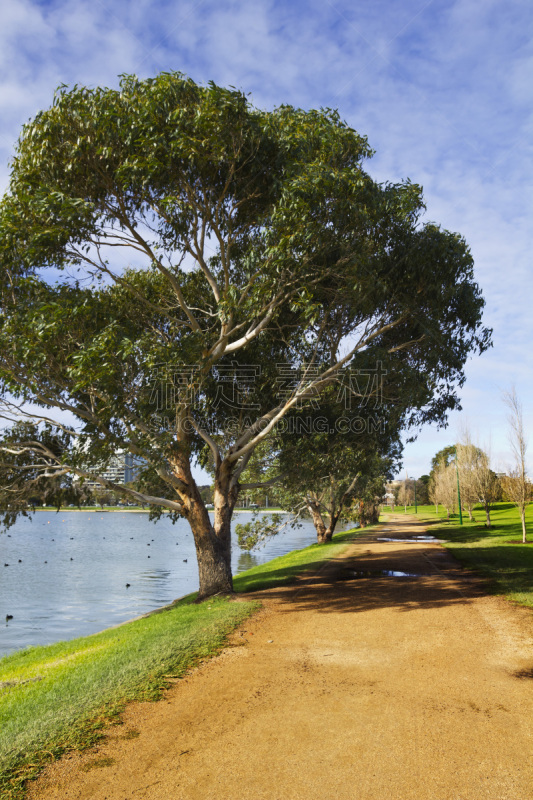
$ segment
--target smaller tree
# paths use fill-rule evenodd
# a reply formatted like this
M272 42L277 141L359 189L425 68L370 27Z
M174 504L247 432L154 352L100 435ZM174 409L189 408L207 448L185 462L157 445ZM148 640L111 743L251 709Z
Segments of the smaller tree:
M455 454L455 446L449 445L437 452L431 462L431 469L428 484L428 492L429 500L435 504L435 512L437 515L439 505L443 505L446 509L448 518L455 505L455 494L452 490L451 476L448 469L451 464L454 464Z
M514 387L509 391L504 393L503 399L509 410L508 418L509 428L509 436L514 462L508 469L508 475L501 479L502 487L509 498L519 510L522 527L522 542L526 543L526 533L525 510L532 497L532 486L527 476L526 464L527 441L524 429L522 407Z
M384 483L398 467L401 451L397 409L380 406L380 420L365 407L366 397L361 398L362 405L355 419L365 425L350 425L343 402L338 397L339 393L336 389L326 394L318 408L297 410L288 420L288 430L279 429L273 445L268 451L266 443L257 460L252 457L243 478L249 488L269 488L276 502L292 516L292 525L303 515L311 516L316 531L318 544L330 542L340 520L355 518L362 526L379 517L379 507L384 495ZM261 521L237 526L237 534L245 542L260 541L275 533L275 520L265 518Z
M405 513L408 505L412 505L414 502L414 483L411 479L406 478L399 487L398 492L397 499L397 503L404 506Z
M490 514L495 502L497 502L501 495L501 488L500 483L496 474L490 467L490 457L483 452L475 477L479 502L483 504L484 509L486 516L486 528L491 529L491 523Z
M448 519L455 510L457 497L457 492L455 466L453 462L447 465L444 459L433 469L433 479L432 498L438 508L439 504L444 506L447 512Z
M417 494L417 498L420 505L427 505L429 502L429 489L430 475L425 474L420 476L420 477L416 483Z
M501 488L500 483L496 474L491 468L491 464L490 447L483 450L477 448L478 452L473 473L473 479L477 501L483 505L486 517L486 526L489 530L492 526L491 524L490 513L494 505L501 497Z
M380 463L376 461L373 472L368 473L358 487L357 492L357 497L353 500L351 505L350 516L358 522L361 528L363 528L370 524L376 524L379 520L379 514L380 506L383 502L385 494L385 484L384 463Z
M462 507L467 509L470 521L474 521L473 512L473 508L480 498L479 496L477 474L483 454L481 450L472 443L469 432L465 431L462 438L464 441L456 446L461 498Z

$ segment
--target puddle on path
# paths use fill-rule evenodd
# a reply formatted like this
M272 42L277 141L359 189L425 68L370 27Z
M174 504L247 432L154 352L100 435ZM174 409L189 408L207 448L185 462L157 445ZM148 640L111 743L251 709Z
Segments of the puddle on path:
M409 578L415 578L424 577L425 575L421 573L415 573L393 570L363 570L359 571L355 570L347 570L340 575L338 579L343 580L349 580L361 578L378 578L382 577Z
M444 540L438 539L432 536L418 536L408 539L409 538L393 537L377 537L377 541L391 542L410 543L424 543L428 542L433 543L439 543Z

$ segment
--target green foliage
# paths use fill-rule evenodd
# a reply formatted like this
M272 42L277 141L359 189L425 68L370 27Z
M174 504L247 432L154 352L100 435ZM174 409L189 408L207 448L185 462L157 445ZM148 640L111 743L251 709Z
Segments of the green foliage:
M417 502L421 505L425 505L429 503L429 487L431 478L430 475L422 475L416 483L417 493Z
M287 523L280 520L279 514L276 513L268 515L265 514L259 517L255 514L248 523L236 523L235 530L239 547L243 550L248 551L255 549L267 543L268 539L276 535L285 527ZM292 522L292 527L297 523Z
M450 445L445 447L438 451L432 459L431 464L431 474L433 474L436 468L440 465L449 466L449 464L455 461L456 455L456 445Z
M364 525L372 514L370 507L376 507L384 492L384 480L399 468L401 453L400 433L402 409L392 409L381 401L381 387L357 398L357 405L348 410L343 400L343 385L326 393L318 409L295 412L287 418L291 428L289 433L281 432L272 442L269 461L259 455L258 464L263 468L262 475L267 480L277 473L283 478L273 486L272 500L297 517L311 512L317 529L323 524L330 534L344 514ZM252 466L244 476L244 480L261 477L261 471L253 461ZM355 421L364 423L362 427L349 424Z
M222 526L199 537L218 554L229 549L228 525L237 496L240 473L275 421L301 405L306 408L338 379L342 365L358 369L383 362L391 378L387 403L402 410L395 424L409 427L430 420L443 424L448 411L458 407L466 357L490 347L490 332L480 324L484 300L474 279L471 253L461 236L419 221L425 208L420 187L410 182L377 184L362 167L372 153L366 140L330 109L305 111L285 105L268 112L253 108L243 93L209 84L202 87L179 73L163 73L146 81L124 75L119 89L60 87L50 108L42 111L24 127L13 159L9 189L0 205L0 391L5 419L17 420L16 403L41 408L60 449L51 457L38 438L19 442L15 455L0 443L13 474L22 468L16 455L23 452L38 466L39 476L50 478L49 459L78 480L100 471L119 447L144 460L137 494L128 486L130 497L151 507L205 521L206 514L189 512L202 502L189 470L192 461L211 459L225 509ZM312 362L316 377L302 382L295 397L280 401L278 363L294 370ZM25 507L24 480L7 503L12 516ZM75 421L60 425L58 412Z

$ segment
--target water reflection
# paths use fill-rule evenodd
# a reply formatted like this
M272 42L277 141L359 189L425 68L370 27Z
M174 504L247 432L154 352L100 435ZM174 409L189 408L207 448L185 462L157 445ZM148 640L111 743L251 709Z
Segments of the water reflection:
M257 556L249 552L241 552L238 556L236 573L240 573L258 565L260 562Z
M153 571L149 573L145 573L141 575L141 578L151 581L164 581L170 577L171 573L167 570L159 570L157 571Z
M394 570L362 570L358 571L352 570L345 570L336 577L335 580L349 580L361 578L377 578L384 577L407 578L418 578L425 576L421 573L416 573Z

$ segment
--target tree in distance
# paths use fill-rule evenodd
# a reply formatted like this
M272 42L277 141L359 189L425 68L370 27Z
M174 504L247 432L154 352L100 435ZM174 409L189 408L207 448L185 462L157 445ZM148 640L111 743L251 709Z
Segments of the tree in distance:
M458 504L455 460L451 460L451 453L455 458L455 446L450 446L440 451L436 455L432 461L432 469L430 474L429 495L431 500L435 505L437 511L439 505L443 505L446 509L448 520L451 513L455 513L456 503Z
M461 443L448 446L439 451L432 460L432 468L429 484L430 497L437 507L440 502L447 510L448 517L458 503L457 484L457 470L459 474L460 491L462 508L468 511L470 521L474 521L473 508L476 503L482 503L486 517L486 528L491 528L490 513L494 505L501 497L501 487L497 475L490 467L490 455L472 442L469 431L465 428ZM457 468L455 458L457 452Z
M469 434L465 433L462 442L456 445L457 461L457 471L459 476L461 503L463 509L466 509L470 521L474 521L473 512L473 508L476 503L480 502L479 479L480 470L484 470L485 467L486 457L482 450L474 445L471 441Z
M479 502L483 505L486 517L486 528L491 528L490 514L495 502L499 500L501 495L501 487L497 476L491 468L490 450L484 450L474 444L469 431L465 427L461 443L457 445L457 450L462 501L466 507L471 521L473 520L473 505Z
M429 488L430 476L426 474L422 474L416 482L417 496L417 501L422 505L427 505L429 502Z
M406 477L404 481L398 486L395 492L395 502L404 506L404 511L407 512L407 506L414 505L414 481Z
M313 522L317 535L317 543L330 542L340 519L347 515L364 526L374 515L374 495L384 496L384 480L398 469L402 449L398 413L387 410L381 399L382 387L361 395L358 406L351 409L352 417L347 416L341 387L325 392L317 409L290 415L292 436L280 431L270 442L270 462L259 455L259 459L251 461L247 471L247 480L265 481L280 473L283 477L281 484L274 487L273 494L275 501L296 520L308 514ZM265 520L263 528L255 519L252 523L236 526L242 542L245 534L248 546L277 532L272 520Z
M503 398L505 404L508 408L509 438L513 455L513 463L508 469L508 474L501 479L502 487L505 493L518 508L522 527L522 542L527 543L526 533L525 510L533 495L533 488L527 474L526 466L527 438L524 430L522 406L514 387L509 391L505 392Z
M445 420L447 411L456 407L466 358L490 346L490 332L481 325L483 298L474 278L472 258L462 236L419 221L424 208L420 187L410 182L378 184L363 170L363 161L372 154L367 142L332 110L304 111L285 105L267 113L252 107L243 92L194 82L179 73L164 73L150 80L124 76L118 89L59 88L51 107L24 126L12 164L9 188L0 205L0 386L4 424L13 426L3 433L0 502L7 525L24 509L25 495L43 481L57 480L67 489L88 479L161 513L189 520L198 556L200 598L232 590L230 522L252 452L273 434L278 423L297 405L306 406L360 359L400 364L400 379L413 386L409 402L408 424ZM144 461L136 489L104 478L104 466L119 448ZM214 466L214 520L210 516L190 468L211 458Z

